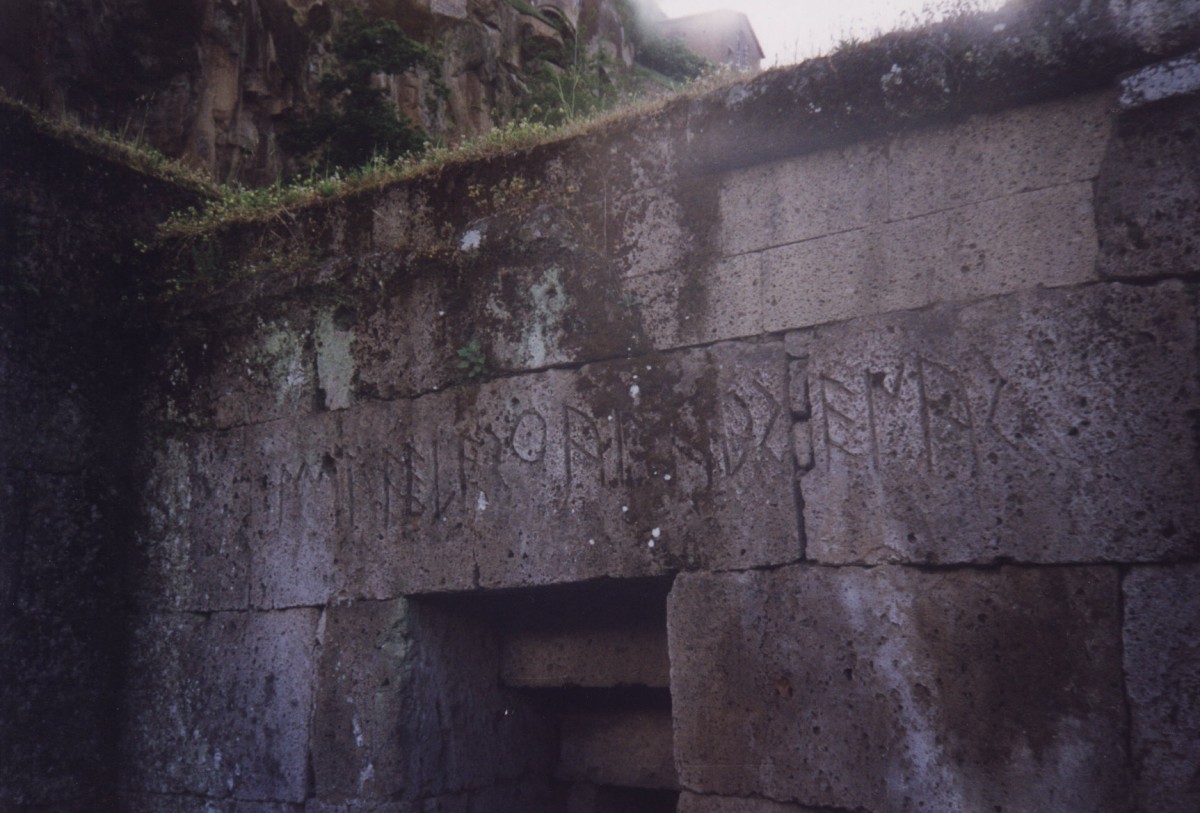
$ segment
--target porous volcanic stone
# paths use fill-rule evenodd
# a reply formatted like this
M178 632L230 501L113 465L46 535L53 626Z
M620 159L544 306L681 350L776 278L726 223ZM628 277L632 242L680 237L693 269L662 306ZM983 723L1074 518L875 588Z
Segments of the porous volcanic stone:
M1159 813L1183 813L1200 808L1200 785L1196 780L1200 761L1200 565L1136 568L1125 578L1124 664L1133 725L1133 758L1138 772L1137 789L1139 809Z
M1067 291L1036 291L974 305L876 317L818 329L808 347L815 466L802 481L809 556L822 561L983 562L1006 558L1036 562L1148 560L1200 551L1200 469L1196 464L1192 410L1198 408L1195 295L1176 283L1145 288L1111 284Z
M122 776L129 791L302 802L307 796L308 747L316 669L314 660L318 614L314 608L270 612L172 613L142 615L134 620L126 692L128 717L122 751Z
M346 411L343 425L341 471L350 539L345 561L377 590L414 592L540 584L596 577L653 575L680 568L753 566L791 561L800 556L786 400L786 363L780 342L724 346L510 378L402 402Z
M1087 812L1128 810L1125 714L1121 689L1119 588L1115 568L996 569L924 572L891 566L873 568L793 566L770 572L679 576L669 599L669 618L676 759L683 788L699 793L766 798L808 805L879 811L928 810L978 810Z

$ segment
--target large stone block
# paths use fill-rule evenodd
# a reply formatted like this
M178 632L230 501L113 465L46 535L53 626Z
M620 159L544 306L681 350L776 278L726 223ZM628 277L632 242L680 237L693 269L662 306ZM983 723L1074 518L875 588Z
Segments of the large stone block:
M396 810L423 811L422 801L505 783L521 776L548 775L554 758L554 723L529 696L500 686L499 637L491 618L443 604L416 605L400 600L360 602L328 608L323 626L311 751L316 797L329 805L345 805L345 810L371 810L387 801L408 803ZM469 793L460 801L466 811Z
M682 568L750 566L794 561L800 554L786 406L786 363L780 343L717 347L505 379L415 400L347 411L343 428L343 477L349 533L348 552L343 558L367 583L350 580L348 592L413 592L542 584L605 576L654 575Z
M753 254L714 261L704 265L653 273L624 281L626 296L637 304L647 339L653 348L661 350L755 335L762 332L762 257Z
M1091 184L1080 182L995 199L776 248L762 253L762 325L768 331L807 326L950 301L973 299L1041 286L1056 287L1093 279L1096 250Z
M1097 181L1097 222L1101 251L1098 267L1103 275L1118 278L1180 275L1200 273L1200 150L1196 150L1195 133L1200 124L1200 103L1193 97L1149 107L1123 117Z
M814 153L732 172L721 179L719 205L719 246L726 255L746 253L864 228L885 221L887 196L879 193L887 183L885 149L876 142Z
M1198 407L1195 296L1178 284L1148 288L1112 285L1057 292L1032 292L981 304L872 318L816 330L808 342L812 418L809 426L816 463L802 482L809 557L830 562L1142 561L1196 553L1200 542L1200 483L1193 441L1194 411Z
M344 497L337 459L339 427L338 413L325 413L246 428L239 453L249 491L250 511L244 524L250 541L250 602L255 607L284 607L322 604L336 593L339 543L338 524ZM219 471L210 474L215 479L222 475Z
M318 612L312 608L260 613L246 612L198 615L177 613L139 615L131 635L131 658L123 704L129 713L122 746L122 782L129 791L302 802L307 796L308 743L313 701Z
M672 744L672 722L669 710L648 709L604 710L578 710L564 714L562 721L560 760L555 774L562 779L623 787L670 789L677 786Z
M249 607L249 575L251 559L249 524L255 486L246 479L243 457L250 429L233 429L220 432L198 433L161 439L144 452L140 500L140 514L134 549L135 591L139 605L182 611L234 610Z
M1183 813L1200 808L1200 623L1200 567L1193 565L1135 568L1125 579L1124 663L1126 684L1132 713L1133 757L1138 774L1136 787L1139 810L1161 813Z
M797 566L769 572L717 575L685 574L676 580L669 607L676 759L682 787L695 793L761 797L825 809L1008 811L1124 811L1129 809L1125 719L1120 670L1120 600L1116 569L1000 569L925 572L886 566L871 569Z
M680 796L677 813L820 813L819 809L757 798L724 797L683 792Z
M974 117L963 123L911 131L892 140L888 145L885 181L881 184L886 190L887 220L898 220L1046 188L1091 180L1097 176L1113 127L1111 93L1097 93Z
M408 786L407 761L418 757L404 750L400 733L405 708L410 646L406 601L401 600L364 602L330 607L326 612L320 656L311 748L315 795L325 801L392 798L402 795Z
M314 315L301 307L291 313L272 317L241 328L209 331L197 328L195 333L182 333L172 341L152 348L154 377L143 405L151 419L206 428L224 428L262 422L309 412L317 403L318 381L313 343Z
M573 686L598 688L637 685L666 688L670 685L665 625L617 628L590 628L571 630L520 630L506 634L502 649L501 677L506 686L538 688Z

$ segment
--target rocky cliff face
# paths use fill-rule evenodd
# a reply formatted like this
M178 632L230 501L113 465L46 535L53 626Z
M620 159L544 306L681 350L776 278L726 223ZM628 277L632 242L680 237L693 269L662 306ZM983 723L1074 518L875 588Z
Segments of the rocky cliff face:
M207 170L218 180L235 179L252 183L270 182L294 169L294 160L280 145L280 132L316 105L320 76L331 67L333 38L347 14L357 10L397 22L406 34L435 50L437 67L422 67L398 76L377 76L401 111L437 139L449 141L485 131L515 106L535 60L578 30L579 41L592 51L602 50L618 61L631 59L619 0L186 0L164 4L155 0L10 0L0 32L0 86L9 94L54 113L120 131Z

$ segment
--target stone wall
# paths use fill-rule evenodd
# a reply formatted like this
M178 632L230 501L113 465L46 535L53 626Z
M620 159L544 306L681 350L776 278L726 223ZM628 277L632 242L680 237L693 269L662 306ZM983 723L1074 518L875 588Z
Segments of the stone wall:
M137 509L132 503L138 349L147 334L135 307L138 255L133 241L151 239L154 225L173 209L197 204L200 197L105 157L56 140L25 111L0 104L0 665L0 811L60 811L112 809L117 767L113 748L122 727L119 699L125 638L125 569L131 523Z
M465 811L760 813L929 810L1194 811L1198 801L1200 582L1200 367L1197 319L1200 83L1191 50L1200 45L1200 6L1152 3L1039 14L1010 11L969 24L890 39L520 154L463 166L170 246L149 259L188 293L155 311L164 327L142 343L122 665L112 774L121 810L310 813Z

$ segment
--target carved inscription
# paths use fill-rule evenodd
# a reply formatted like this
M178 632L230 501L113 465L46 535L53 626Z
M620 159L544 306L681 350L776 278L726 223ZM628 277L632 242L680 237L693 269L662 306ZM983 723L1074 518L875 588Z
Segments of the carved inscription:
M783 464L791 465L782 375L750 369L729 383L693 377L681 385L673 378L671 388L656 384L643 372L637 399L629 394L636 377L606 379L611 392L591 390L591 398L564 398L557 394L569 373L521 398L507 397L498 385L470 411L454 409L456 393L379 409L365 418L349 413L343 422L340 441L328 440L329 451L305 461L279 463L271 476L276 527L292 524L317 505L333 505L357 535L388 535L428 525L484 522L499 509L551 513L595 504L596 494L630 494L616 500L633 505L640 493L686 488L690 497L720 492L727 483L763 476L764 467L786 480Z
M889 465L918 466L928 473L960 471L967 475L975 473L986 460L986 449L998 442L1011 449L1031 446L1029 415L1018 412L1009 383L984 360L967 370L915 353L883 367L870 365L857 369L841 366L817 371L813 378L817 435L823 442L825 467L832 466L838 456L866 458L877 468Z

